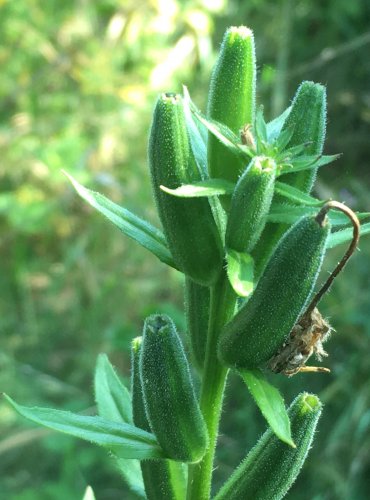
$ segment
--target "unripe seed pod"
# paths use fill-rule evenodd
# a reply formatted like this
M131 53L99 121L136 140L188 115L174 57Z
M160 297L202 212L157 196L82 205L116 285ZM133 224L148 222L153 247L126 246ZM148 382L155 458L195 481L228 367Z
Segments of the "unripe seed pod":
M193 357L197 366L201 371L205 360L210 304L210 288L198 284L188 278L187 278L185 286L185 309L187 324L187 332Z
M322 153L325 138L326 126L326 90L323 85L308 81L304 81L299 87L292 103L292 108L286 121L283 126L283 130L291 126L295 128L291 139L287 147L293 147L305 143L309 143L304 154L311 155L318 155ZM316 175L317 169L303 171L285 175L282 177L283 181L307 193L311 191Z
M144 460L140 462L147 500L182 500L185 495L186 484L185 480L185 476L182 464L168 460L159 459L161 460ZM139 363L141 348L142 338L138 337L132 341L131 358L131 387L133 411L133 418L135 426L147 431L152 432L146 414L139 370Z
M330 228L327 217L315 217L310 216L301 218L284 236L280 241L273 254L249 301L245 303L230 322L225 327L219 345L218 353L222 362L229 366L248 369L258 367L265 364L278 350L282 345L300 316L312 293L323 258Z
M181 271L188 275L195 281L204 285L210 285L215 281L222 267L223 256L221 239L207 198L182 199L166 193L160 189L161 185L170 188L176 188L183 184L187 184L201 180L190 146L186 128L182 97L174 94L162 94L158 99L154 114L149 143L149 160L154 194L159 214L167 241L175 262Z
M140 362L140 374L144 397L146 413L152 430L161 446L169 458L183 462L198 462L205 453L208 442L206 426L196 398L187 360L179 337L171 319L164 315L153 315L145 321L144 332Z
M227 226L225 239L227 248L235 250L239 252L249 252L252 250L259 238L265 225L266 218L268 214L274 192L274 185L276 174L276 164L273 159L266 157L254 157L245 171L240 178L233 192Z
M229 28L225 33L216 65L211 78L208 103L208 118L221 122L231 129L235 134L239 135L239 131L247 124L254 124L255 104L256 69L254 39L252 31L245 26ZM225 179L236 182L240 173L244 167L243 163L215 137L209 133L208 144L208 166L211 177Z
M292 438L297 448L290 447L277 438L271 429L267 430L256 445L249 453L246 458L235 471L213 500L239 500L243 499L264 500L270 499L279 500L283 498L294 482L300 471L310 449L318 421L321 414L322 404L316 395L303 393L294 400L288 411L291 427Z

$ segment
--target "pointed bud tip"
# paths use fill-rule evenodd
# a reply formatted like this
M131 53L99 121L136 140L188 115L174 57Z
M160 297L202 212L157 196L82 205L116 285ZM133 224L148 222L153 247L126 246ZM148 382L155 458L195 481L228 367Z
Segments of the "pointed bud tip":
M234 39L238 38L245 39L249 38L253 38L253 31L249 28L245 26L241 26L235 27L237 26L231 26L226 32L225 37Z
M316 395L307 393L303 393L300 398L301 414L314 413L315 413L321 410L322 406L322 404L320 400Z

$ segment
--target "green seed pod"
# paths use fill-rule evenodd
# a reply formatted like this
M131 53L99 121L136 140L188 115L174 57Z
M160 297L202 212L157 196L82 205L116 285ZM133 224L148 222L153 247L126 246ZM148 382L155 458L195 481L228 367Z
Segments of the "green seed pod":
M144 332L140 362L140 374L144 397L146 413L152 430L161 446L168 457L174 460L184 462L198 462L205 453L208 442L206 426L195 395L188 364L181 342L171 319L164 315L153 315L145 321Z
M297 448L291 447L280 441L270 429L265 432L259 441L235 471L213 500L239 500L243 499L264 500L270 499L279 500L283 498L296 479L311 447L315 431L322 409L322 404L316 395L302 393L294 400L288 411L291 424L292 437Z
M218 58L211 79L208 103L208 118L221 122L231 129L234 133L239 135L239 131L247 124L254 124L255 104L256 69L254 39L252 31L245 26L229 28L225 33ZM236 182L240 173L244 167L243 163L210 133L208 140L208 166L211 177L225 179Z
M210 300L210 289L196 283L187 277L185 288L185 310L187 322L187 331L191 349L195 363L200 370L202 369L204 364L206 351L206 346L208 327Z
M308 81L304 81L299 87L292 103L292 107L288 117L284 124L283 129L293 126L294 130L293 135L287 147L293 147L305 143L309 143L305 152L308 155L318 155L322 153L325 138L326 126L326 90L323 85ZM307 193L311 191L316 175L317 169L312 169L283 176L283 181Z
M232 197L225 238L227 248L235 250L239 252L250 252L253 248L261 235L270 207L274 191L274 183L276 175L276 163L271 159L267 157L254 157L251 161L248 167L240 178L236 186Z
M277 351L282 345L300 316L312 293L323 258L330 228L327 218L320 215L314 217L310 216L301 218L284 236L280 241L273 254L249 301L245 303L230 322L225 327L219 345L218 353L222 362L229 366L248 369L264 365Z
M182 464L169 460L146 460L140 462L145 489L148 500L182 500L185 496L186 486L185 475ZM152 432L146 415L139 370L139 363L141 348L142 338L138 337L132 341L131 358L131 388L133 408L133 418L135 426L147 431Z
M160 189L161 185L171 188L176 188L183 184L191 183L201 180L190 146L186 128L182 97L174 94L162 94L158 99L154 114L149 143L149 160L154 194L159 214L171 253L179 269L200 284L209 285L215 281L222 267L223 252L221 240L207 198L182 199L166 193Z

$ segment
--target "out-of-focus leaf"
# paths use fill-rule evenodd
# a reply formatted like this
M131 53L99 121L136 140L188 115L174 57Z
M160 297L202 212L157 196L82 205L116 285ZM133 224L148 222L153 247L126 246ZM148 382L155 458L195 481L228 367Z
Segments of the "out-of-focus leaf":
M289 417L282 396L276 388L268 382L264 375L259 369L254 370L239 370L240 375L246 384L250 393L273 431L280 440L295 448L295 445L292 439Z
M164 263L176 269L172 256L167 246L167 242L162 232L146 221L137 216L128 210L116 204L101 194L88 189L77 182L71 175L64 171L64 173L69 179L78 194L93 207L106 217L111 222L115 225L127 236L133 239L156 256Z

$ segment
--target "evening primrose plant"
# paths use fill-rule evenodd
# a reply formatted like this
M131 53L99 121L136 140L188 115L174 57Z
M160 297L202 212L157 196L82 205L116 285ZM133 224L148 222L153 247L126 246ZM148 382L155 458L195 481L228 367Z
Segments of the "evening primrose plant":
M98 355L94 383L98 416L87 416L53 409L24 407L5 396L17 412L36 423L89 441L105 448L114 459L129 488L140 497L152 500L208 500L211 495L213 465L226 379L231 371L242 378L265 419L268 429L214 497L218 500L282 499L297 477L312 443L323 405L317 396L302 391L287 408L276 384L279 380L273 373L291 376L299 372L326 372L329 368L306 365L312 354L320 361L326 354L323 346L332 328L319 312L318 304L357 247L360 233L360 220L369 217L368 213L355 213L343 204L332 200L319 200L310 194L318 169L336 159L338 155L323 155L326 120L326 89L318 83L302 82L290 106L274 120L266 122L262 107L256 107L256 63L253 32L245 27L231 27L226 32L212 76L206 114L202 113L191 100L188 90L184 87L182 94L164 93L157 98L149 140L148 157L154 197L163 231L100 194L87 189L66 173L78 194L124 233L185 277L185 309L187 326L183 344L171 318L162 314L151 315L144 322L142 334L131 342L131 387L125 387L105 354ZM324 284L315 292L318 275L327 250L341 244L349 244L342 259ZM361 234L370 233L370 222L361 226Z

